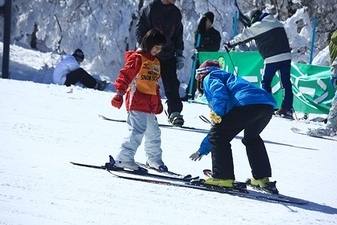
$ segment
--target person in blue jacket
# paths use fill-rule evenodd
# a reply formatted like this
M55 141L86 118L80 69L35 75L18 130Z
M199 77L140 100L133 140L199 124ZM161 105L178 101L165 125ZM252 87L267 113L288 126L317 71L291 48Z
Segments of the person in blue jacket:
M277 104L273 96L265 90L233 74L220 69L220 64L216 61L207 60L196 71L196 78L198 82L198 90L205 95L211 110L210 117L213 123L213 125L208 134L203 140L198 151L189 156L194 161L199 160L205 155L211 152L213 177L205 180L205 184L232 188L235 180L231 142L234 137L242 131L244 131L242 142L246 147L246 151L252 173L251 184L257 186L264 188L272 188L277 190L275 186L275 182L269 182L269 177L271 177L271 168L268 156L264 142L259 135L267 125L272 117L275 108Z

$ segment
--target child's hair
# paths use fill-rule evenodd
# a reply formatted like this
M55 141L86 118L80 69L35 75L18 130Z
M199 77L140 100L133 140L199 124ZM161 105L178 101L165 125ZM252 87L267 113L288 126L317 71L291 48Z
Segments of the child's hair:
M153 28L146 33L142 40L141 46L142 50L148 53L150 53L151 49L156 45L160 45L165 46L167 42L165 35L159 30L155 28Z

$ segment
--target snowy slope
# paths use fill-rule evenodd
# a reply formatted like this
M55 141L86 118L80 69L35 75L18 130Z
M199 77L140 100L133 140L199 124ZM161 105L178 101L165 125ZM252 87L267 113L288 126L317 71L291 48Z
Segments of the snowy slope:
M103 121L98 114L124 119L126 116L124 108L118 110L110 106L110 100L114 93L73 87L73 93L68 93L70 88L64 86L40 84L26 81L0 79L0 108L2 118L0 124L1 147L0 152L0 224L16 225L69 224L228 224L335 224L337 220L337 197L335 190L337 166L335 162L337 157L336 142L318 139L294 134L290 131L290 127L298 125L297 122L274 117L262 135L265 140L273 170L273 176L281 193L309 201L308 205L301 206L272 203L235 197L223 194L118 179L103 171L72 166L69 162L74 161L101 165L106 162L109 154L116 155L127 130L126 124ZM171 170L179 172L202 176L202 169L211 167L210 156L205 157L199 162L193 162L187 157L196 150L205 134L187 131L181 131L162 128L162 146L164 153L163 159ZM241 134L232 141L237 180L244 180L251 175L243 146L240 140ZM208 115L208 107L198 104L184 103L184 115L187 126L206 128L209 126L198 119L198 114ZM140 161L146 160L142 145L135 158ZM157 117L160 122L165 123L167 118L162 114Z

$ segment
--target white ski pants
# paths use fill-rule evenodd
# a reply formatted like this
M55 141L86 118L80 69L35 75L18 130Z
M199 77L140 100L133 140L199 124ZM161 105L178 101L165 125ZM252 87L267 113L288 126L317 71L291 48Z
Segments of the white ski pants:
M120 152L116 159L120 161L134 161L134 157L138 148L141 144L143 138L145 135L145 140L144 144L147 162L152 163L162 163L161 135L161 130L160 130L156 116L153 114L136 111L129 111L128 114L127 121L129 132L128 136L124 140L120 148Z

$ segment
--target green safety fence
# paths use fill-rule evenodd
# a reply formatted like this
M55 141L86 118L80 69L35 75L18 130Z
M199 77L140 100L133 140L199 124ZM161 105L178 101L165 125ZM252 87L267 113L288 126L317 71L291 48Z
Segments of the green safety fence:
M332 99L336 90L330 86L329 81L331 76L330 67L324 66L319 66L297 63L291 63L291 76L292 88L294 95L294 101L293 106L295 111L305 113L328 114ZM201 63L207 60L218 60L224 70L234 73L256 85L261 87L261 83L264 65L262 58L258 52L252 52L199 52L199 59ZM281 85L279 72L277 72L272 82L272 93L278 104L278 108L281 105L283 96L283 90ZM205 101L204 98L199 98L195 101Z

